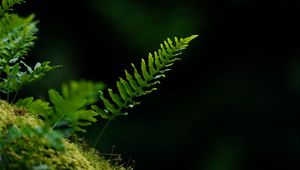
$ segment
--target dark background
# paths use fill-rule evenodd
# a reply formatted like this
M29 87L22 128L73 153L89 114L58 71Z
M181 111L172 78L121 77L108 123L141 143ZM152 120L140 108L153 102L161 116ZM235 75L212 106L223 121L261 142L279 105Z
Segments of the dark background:
M135 161L135 170L163 170L168 169L201 170L300 169L300 105L300 68L299 19L300 1L294 0L279 1L245 0L187 0L183 1L167 0L154 1L124 0L45 1L32 0L17 8L24 15L34 12L40 23L39 39L29 61L48 60L65 67L51 73L44 79L23 90L23 95L46 96L48 88L59 88L61 83L74 79L82 79L102 81L113 87L118 76L123 76L123 70L130 68L130 63L139 63L140 59L158 48L160 42L168 37L185 37L196 33L200 37L193 41L183 55L183 60L175 65L172 72L163 80L158 91L142 99L143 103L131 111L129 115L115 120L107 130L97 148L104 153L120 153L126 164ZM90 128L87 134L83 134L92 145L94 140L106 121L101 120Z

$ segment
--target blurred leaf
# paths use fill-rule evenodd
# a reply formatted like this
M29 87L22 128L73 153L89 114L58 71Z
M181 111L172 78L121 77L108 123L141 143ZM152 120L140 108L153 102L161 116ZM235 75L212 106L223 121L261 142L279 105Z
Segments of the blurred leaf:
M110 24L113 24L113 29L119 32L119 37L122 37L127 41L125 42L130 44L136 48L143 50L150 47L160 41L162 37L173 36L180 36L184 37L192 33L199 33L199 18L192 9L188 6L179 6L173 3L168 4L167 8L162 6L156 5L152 6L146 5L146 1L122 0L106 1L92 0L92 7L98 14L106 17Z

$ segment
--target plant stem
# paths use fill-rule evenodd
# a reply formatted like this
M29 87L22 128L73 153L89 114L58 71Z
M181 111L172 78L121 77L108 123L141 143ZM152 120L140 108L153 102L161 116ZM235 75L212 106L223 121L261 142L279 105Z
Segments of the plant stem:
M6 101L9 101L9 94L11 93L7 93L7 97L6 95L7 98Z
M16 91L16 92L11 102L9 103L12 104L13 103L17 96L19 92L20 91Z
M111 119L109 119L104 126L97 137L96 141L95 142L93 147L95 148L95 147L99 142L100 138L103 136L104 132L107 128L111 121Z
M51 128L53 130L59 122L60 121L64 118L65 115L62 115L55 123Z

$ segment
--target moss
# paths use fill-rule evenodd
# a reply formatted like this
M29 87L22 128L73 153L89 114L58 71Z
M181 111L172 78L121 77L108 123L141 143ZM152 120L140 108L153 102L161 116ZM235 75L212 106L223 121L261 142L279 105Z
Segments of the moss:
M38 135L30 135L28 136L23 136L15 140L10 141L9 145L3 145L1 148L1 140L0 143L0 164L4 162L6 169L27 169L42 169L78 170L127 170L124 167L115 165L99 156L99 154L94 148L88 148L86 144L81 142L74 143L62 138L61 139L65 149L57 149L50 146L46 138ZM43 121L36 116L20 108L15 107L0 99L0 136L5 140L5 136L9 135L9 129L13 127L20 128L26 126L34 127L43 126Z
M126 168L121 165L123 164L120 164L121 160L120 156L118 156L119 159L114 161L108 160L106 160L99 156L100 154L96 149L92 148L83 140L79 138L75 137L76 138L75 140L77 144L79 149L84 155L92 164L95 168L96 169L115 170L133 170L133 168L132 167L128 167Z
M14 110L13 112L13 107L12 107L5 102L1 100L0 101L0 116L1 114L0 119L0 132L2 132L5 128L5 127L14 123L15 121L16 123L16 117L14 113L13 115Z

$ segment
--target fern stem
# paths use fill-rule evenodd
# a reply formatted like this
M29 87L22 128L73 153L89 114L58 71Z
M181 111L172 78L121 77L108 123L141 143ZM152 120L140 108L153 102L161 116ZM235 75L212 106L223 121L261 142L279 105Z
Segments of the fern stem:
M10 95L9 94L11 93L7 93L6 100L7 101L9 101Z
M66 115L62 115L55 123L51 128L52 129L54 129L57 125L64 117Z
M113 119L109 119L104 126L97 137L97 138L93 146L95 148L99 142L104 133L104 132L107 128L112 120Z
M9 103L12 104L14 102L19 92L20 91L16 91L16 92L11 102Z

